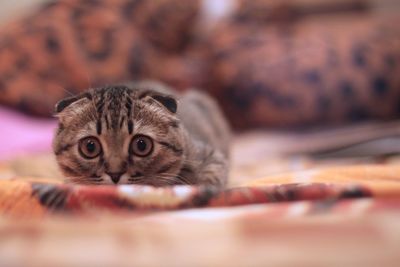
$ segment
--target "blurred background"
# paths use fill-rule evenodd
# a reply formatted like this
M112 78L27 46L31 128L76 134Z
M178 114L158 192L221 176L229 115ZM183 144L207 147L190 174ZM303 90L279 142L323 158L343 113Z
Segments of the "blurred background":
M0 114L1 140L6 140L0 151L0 158L8 158L17 151L49 150L54 120L50 119L55 103L64 97L78 93L88 88L132 80L151 79L160 80L182 91L195 87L207 91L217 99L235 131L242 133L249 130L264 131L263 146L252 136L243 141L242 149L266 148L263 153L274 153L278 137L281 150L299 153L331 152L362 143L368 145L351 150L351 154L369 155L373 154L386 155L397 153L399 149L397 120L400 114L400 0L375 1L359 0L219 0L192 0L188 1L172 0L147 1L133 0L25 0L0 2ZM318 135L297 135L311 132Z

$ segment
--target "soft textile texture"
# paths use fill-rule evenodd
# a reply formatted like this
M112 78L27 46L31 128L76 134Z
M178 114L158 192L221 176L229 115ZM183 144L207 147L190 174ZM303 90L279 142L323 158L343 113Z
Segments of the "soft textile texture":
M160 189L138 186L99 187L66 185L52 180L17 178L1 180L0 185L0 231L2 235L0 243L0 263L5 265L46 266L82 266L82 261L90 265L120 265L172 266L184 264L190 266L263 266L267 263L291 265L325 264L329 262L331 266L395 266L400 261L398 250L400 242L399 214L400 210L399 166L365 165L360 166L327 169L304 174L296 172L280 176L274 176L252 181L252 185L220 192L212 188L177 187ZM294 181L308 181L301 184L289 184ZM7 168L3 166L3 178Z
M286 218L277 220L273 218L274 207L246 207L245 216L241 215L241 207L228 210L219 210L185 211L133 219L116 218L105 220L96 219L83 221L69 220L43 220L29 223L25 221L15 222L0 221L0 229L3 234L0 243L0 260L4 266L107 266L264 266L371 266L397 266L400 260L399 247L400 237L399 214L365 216L357 215L357 211L369 202L362 200L356 202L353 209L345 203L340 206L352 216L346 216L346 212L326 217L317 213L311 217L299 217L295 215L299 209L294 207Z
M359 166L317 170L305 172L301 172L255 180L250 182L251 186L230 188L221 191L212 187L201 187L179 186L168 188L157 188L149 186L128 185L114 186L93 186L71 185L62 184L53 180L38 181L27 179L6 179L0 182L0 214L21 217L36 217L55 212L64 212L82 214L94 214L98 212L128 212L158 210L167 210L202 207L219 207L263 203L270 203L305 200L324 201L336 201L347 198L362 198L366 197L385 198L394 198L400 201L400 166L363 165Z

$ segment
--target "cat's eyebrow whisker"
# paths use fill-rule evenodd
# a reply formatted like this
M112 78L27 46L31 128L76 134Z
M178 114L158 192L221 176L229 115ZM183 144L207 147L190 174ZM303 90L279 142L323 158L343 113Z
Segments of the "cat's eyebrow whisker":
M92 84L93 85L91 78L90 80L90 75L88 70L86 68L86 71L81 74L85 74L88 85L88 88L92 88Z
M59 87L65 92L69 94L70 96L74 96L76 94L74 94L68 90L64 87L60 85L56 85Z

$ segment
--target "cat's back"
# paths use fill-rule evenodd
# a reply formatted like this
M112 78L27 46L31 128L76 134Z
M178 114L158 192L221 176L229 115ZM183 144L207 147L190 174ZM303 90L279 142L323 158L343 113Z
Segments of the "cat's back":
M205 93L197 90L190 90L181 95L179 103L178 116L188 131L191 136L202 141L207 143L213 147L218 148L227 156L229 153L229 145L231 137L230 128L226 119L223 113L215 100Z

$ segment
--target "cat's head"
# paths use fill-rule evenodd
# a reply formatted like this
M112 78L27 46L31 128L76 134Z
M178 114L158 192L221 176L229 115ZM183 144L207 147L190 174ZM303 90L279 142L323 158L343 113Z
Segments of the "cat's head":
M148 184L159 186L174 184L181 184L185 182L176 177L183 163L184 145L182 128L176 115L177 109L177 101L173 96L149 89L137 89L124 86L113 86L104 88L92 89L79 95L62 100L56 104L56 115L60 121L53 143L53 148L60 168L67 179L71 182L89 184Z

